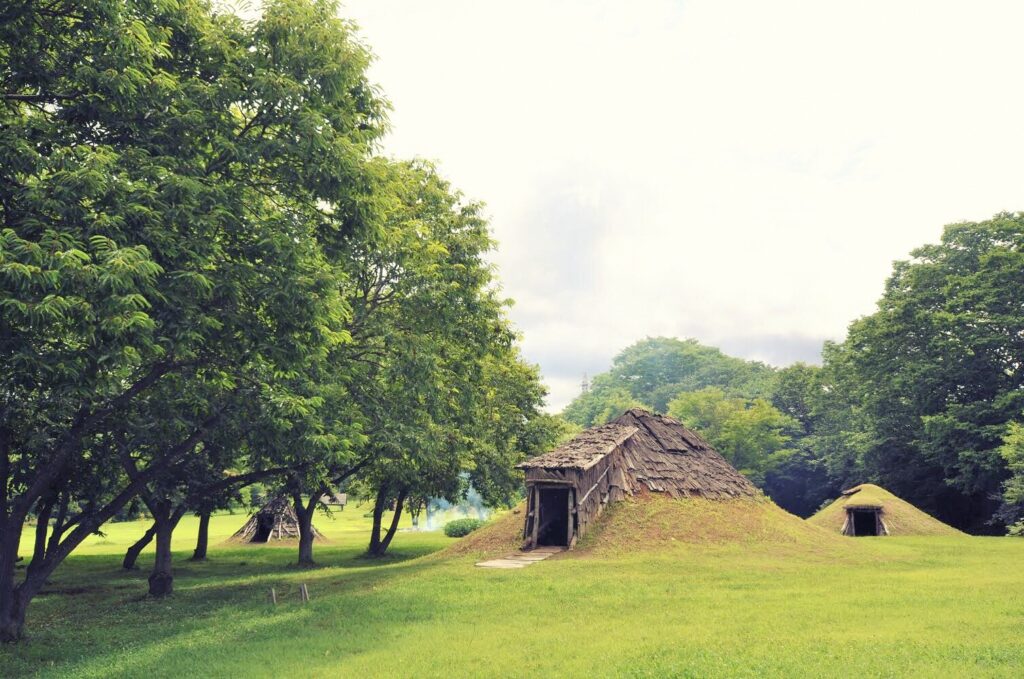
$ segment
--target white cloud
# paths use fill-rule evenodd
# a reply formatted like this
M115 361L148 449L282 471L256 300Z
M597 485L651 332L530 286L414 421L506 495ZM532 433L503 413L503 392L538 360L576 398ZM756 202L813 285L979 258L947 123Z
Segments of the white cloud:
M508 294L518 300L512 315L524 333L526 356L540 362L552 389L551 405L558 409L576 393L583 372L603 369L617 349L647 335L693 336L747 356L780 362L804 355L823 338L841 338L850 319L871 311L893 260L938 237L944 224L1022 207L1024 139L1018 121L1024 102L1018 81L1018 36L1024 9L1020 2L795 2L528 0L516 3L457 0L350 0L344 7L379 58L371 73L395 105L389 153L438 159L445 174L471 197L486 201L501 249L495 256Z

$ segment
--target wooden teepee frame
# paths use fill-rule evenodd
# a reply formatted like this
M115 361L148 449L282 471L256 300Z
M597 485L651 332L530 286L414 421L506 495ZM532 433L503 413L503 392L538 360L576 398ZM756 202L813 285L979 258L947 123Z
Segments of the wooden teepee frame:
M299 528L297 516L291 503L285 497L279 497L270 501L252 515L246 523L232 536L232 540L243 542L253 542L262 543L276 540L299 539ZM323 535L314 527L312 527L314 539L322 539Z

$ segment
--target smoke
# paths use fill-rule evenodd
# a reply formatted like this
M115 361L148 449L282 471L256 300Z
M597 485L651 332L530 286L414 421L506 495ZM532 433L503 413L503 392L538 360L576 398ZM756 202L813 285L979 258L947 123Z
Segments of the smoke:
M419 530L426 531L433 531L440 530L448 522L455 519L470 517L485 520L489 519L494 511L485 505L481 496L471 485L465 498L455 505L443 498L430 498L426 504L424 512L425 517L421 517Z

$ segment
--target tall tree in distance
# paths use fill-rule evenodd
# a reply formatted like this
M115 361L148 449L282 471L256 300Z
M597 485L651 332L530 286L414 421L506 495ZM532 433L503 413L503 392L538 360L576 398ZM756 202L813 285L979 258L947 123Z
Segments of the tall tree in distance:
M590 427L616 417L630 407L646 407L662 413L667 411L669 401L682 391L694 391L708 387L719 387L731 395L751 398L768 396L772 390L773 369L765 364L727 356L718 349L703 345L692 339L683 340L661 337L642 340L621 351L614 359L612 369L594 377L590 391L578 397L564 409L565 419L584 427Z
M730 397L720 388L711 387L695 391L681 393L669 403L668 414L699 433L735 467L757 485L764 487L765 473L782 463L795 452L790 447L792 436L799 426L796 420L785 415L764 399L747 399Z
M393 200L379 240L353 256L350 341L338 349L333 359L350 367L348 390L365 424L366 450L359 454L370 462L358 475L376 500L369 552L382 555L393 538L407 498L438 496L456 499L466 490L465 474L476 474L483 493L508 494L507 485L520 480L511 473L498 471L518 460L524 445L535 445L544 438L531 423L538 418L543 393L536 370L524 365L514 345L516 339L504 314L505 302L497 296L491 267L484 257L493 244L478 204L464 201L426 162L393 163L387 168ZM381 525L387 507L396 508L390 526Z

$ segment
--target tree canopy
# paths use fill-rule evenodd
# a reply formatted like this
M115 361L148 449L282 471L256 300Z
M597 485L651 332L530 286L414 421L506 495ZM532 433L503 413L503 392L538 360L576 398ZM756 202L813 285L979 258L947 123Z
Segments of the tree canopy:
M588 427L613 419L630 407L646 407L666 413L669 401L681 392L695 391L707 387L720 387L731 395L752 397L765 396L771 391L772 368L764 364L728 356L716 348L705 346L692 339L683 340L661 337L642 340L620 352L614 359L611 370L594 377L589 392L582 394L566 407L563 414L566 419L581 426Z
M289 496L308 518L324 491L359 473L382 488L458 496L467 473L492 497L510 499L514 462L546 440L538 372L521 360L485 255L492 242L478 205L466 201L427 164L385 160L375 155L389 106L366 77L369 53L329 0L277 0L264 4L258 17L247 21L204 0L161 2L125 0L49 1L19 0L0 9L0 406L0 641L20 638L27 605L59 563L87 536L140 497L153 515L158 558L150 584L154 596L171 592L170 534L183 512L203 512L254 479ZM22 575L15 568L22 531L31 517L37 518L35 549ZM300 539L300 562L313 559Z

